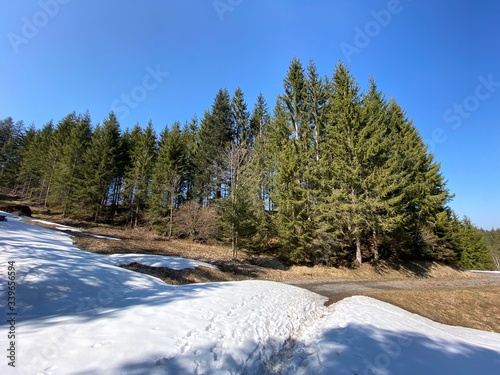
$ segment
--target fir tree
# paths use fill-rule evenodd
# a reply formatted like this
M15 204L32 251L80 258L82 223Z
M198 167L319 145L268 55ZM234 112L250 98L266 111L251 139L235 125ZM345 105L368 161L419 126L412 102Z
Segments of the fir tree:
M173 232L173 216L174 210L180 206L183 188L186 178L186 173L188 169L188 153L186 140L183 133L181 132L179 123L174 123L170 132L167 127L161 134L158 156L153 169L148 216L151 223L157 230L171 237Z
M339 63L335 69L330 96L331 106L328 115L328 124L326 130L327 141L325 158L323 160L324 181L329 186L323 185L324 192L328 192L326 211L321 215L325 218L329 217L328 222L336 228L329 229L333 233L342 233L347 240L347 246L354 249L356 262L360 265L362 261L362 238L364 230L368 226L363 197L363 191L361 175L360 148L364 146L359 143L363 124L362 120L360 91L358 85L346 67Z
M85 208L91 212L93 218L97 223L101 218L102 212L107 208L112 182L119 177L120 143L120 129L118 121L114 113L112 111L104 121L102 126L96 126L93 133L90 144L84 158L84 168L83 179L81 182L82 189L81 200L86 203Z
M197 168L200 172L197 184L199 188L201 199L207 202L212 202L216 199L220 199L223 195L228 193L227 187L222 180L222 176L226 169L222 161L222 152L233 139L233 116L230 101L230 97L226 89L220 89L216 96L210 112L206 112L202 120L199 134L197 156Z
M21 121L15 123L11 117L8 117L0 122L0 186L11 188L14 188L16 180L16 176L21 160L21 155L23 146L24 126L23 122Z
M131 226L135 227L143 217L147 202L149 193L153 167L156 155L156 135L153 129L151 120L144 131L137 124L131 133L130 140L130 164L126 172L124 181L125 185L123 191L129 211L129 221Z
M49 153L52 164L51 178L47 189L49 202L54 206L59 207L62 211L63 216L69 213L77 206L81 206L78 201L79 196L78 192L82 178L82 162L84 154L89 144L91 136L91 125L90 116L87 112L84 116L77 116L74 112L64 118L58 125L55 131L51 149Z
M469 218L465 217L462 222L462 226L459 231L460 256L459 258L458 265L466 269L493 270L496 268L494 263L486 241L479 229L473 225Z
M299 60L295 58L291 63L286 77L284 81L284 94L279 96L275 110L275 115L270 129L271 150L274 159L271 163L275 166L273 191L271 197L277 209L274 219L277 231L283 246L284 255L293 261L300 262L311 262L310 253L312 245L311 217L312 211L306 170L312 154L312 134L310 125L307 120L307 103L306 80L303 68Z
M270 116L268 107L265 99L261 92L259 93L250 119L250 138L249 145L252 145L258 137L263 138L270 121L271 116Z
M244 145L248 146L250 142L250 115L248 112L247 107L242 89L238 87L235 92L233 97L231 101L232 121L234 127L233 132L233 136L234 142L238 145Z

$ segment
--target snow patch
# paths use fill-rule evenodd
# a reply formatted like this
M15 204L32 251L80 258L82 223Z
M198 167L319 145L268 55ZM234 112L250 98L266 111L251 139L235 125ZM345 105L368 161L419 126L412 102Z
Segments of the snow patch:
M218 269L217 267L211 264L195 260L177 257L155 255L133 254L113 254L108 256L112 264L117 265L127 265L135 262L144 265L152 267L166 267L174 270L193 269L200 266L214 269Z

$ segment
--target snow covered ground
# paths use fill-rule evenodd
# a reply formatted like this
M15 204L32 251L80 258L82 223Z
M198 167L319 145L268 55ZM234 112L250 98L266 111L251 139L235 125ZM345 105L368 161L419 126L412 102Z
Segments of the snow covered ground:
M107 257L109 262L115 265L127 265L135 262L144 265L154 267L166 267L174 270L193 269L200 266L216 269L218 268L214 265L203 262L185 258L166 256L139 254L112 254Z
M136 261L165 265L170 261L178 267L194 267L197 263L176 259L110 257L85 252L75 248L68 234L19 222L14 216L6 214L9 221L0 223L0 312L1 316L0 347L4 354L0 358L0 374L370 374L500 374L500 334L442 325L382 302L366 297L352 297L326 308L323 297L299 288L272 282L256 281L170 286L150 276L119 268L114 264ZM15 306L8 304L9 263L15 270L15 299Z

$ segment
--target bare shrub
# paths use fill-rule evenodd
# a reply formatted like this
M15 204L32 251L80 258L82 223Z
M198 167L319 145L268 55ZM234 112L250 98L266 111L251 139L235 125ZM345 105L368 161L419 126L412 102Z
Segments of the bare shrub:
M180 207L175 216L174 221L177 236L184 238L188 238L197 241L206 241L217 237L219 230L219 218L215 208L210 206L202 206L201 204L191 201L189 201Z

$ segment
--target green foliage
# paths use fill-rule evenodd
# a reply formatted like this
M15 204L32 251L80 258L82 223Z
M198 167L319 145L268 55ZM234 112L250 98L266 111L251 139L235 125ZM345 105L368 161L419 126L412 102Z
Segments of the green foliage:
M16 176L20 167L21 159L25 143L23 142L24 134L24 125L22 121L15 123L11 117L5 119L0 121L0 186L2 187L13 188L16 181Z
M466 269L487 270L493 270L496 268L494 263L486 240L480 230L472 224L469 218L465 217L461 223L461 227L458 233L458 238L460 250L458 265Z
M461 222L447 205L452 198L437 162L428 150L414 125L394 99L386 100L371 77L367 90L363 92L347 67L341 63L337 64L332 77L320 77L313 61L306 68L294 57L289 66L272 117L262 93L258 95L253 111L249 112L242 89L237 87L232 98L225 88L218 91L209 110L205 111L200 121L195 117L182 128L177 122L162 132L158 143L151 122L143 129L139 124L123 133L113 112L93 129L88 113L83 115L69 114L54 126L51 121L41 129L28 129L8 118L0 122L0 183L13 189L22 196L69 215L134 225L144 224L164 235L187 237L195 240L222 239L232 244L235 257L240 247L258 252L279 248L283 258L295 264L359 265L363 262L392 256L422 258L458 263L467 268L493 268L491 253L500 267L500 252L497 232L479 232L468 219Z
M492 229L488 231L482 229L482 233L487 243L494 262L496 267L496 269L500 270L500 229Z
M146 208L149 194L153 167L156 156L156 136L151 121L143 131L138 124L135 126L131 134L130 143L130 164L125 173L123 193L125 198L125 204L129 211L128 219L131 226L137 226L139 222L143 220L143 214Z
M101 215L105 210L108 203L110 192L110 187L114 179L119 178L120 150L120 127L117 119L112 111L107 119L105 119L102 126L96 126L92 135L89 146L84 156L83 165L83 176L81 182L80 200L85 203L84 208L93 218L97 222L101 219Z
M188 168L188 146L186 138L186 133L181 132L179 123L174 123L170 132L167 127L161 134L158 156L154 165L152 173L151 191L149 195L149 199L148 218L151 226L157 231L171 237L173 232L173 211L180 206L187 176Z

